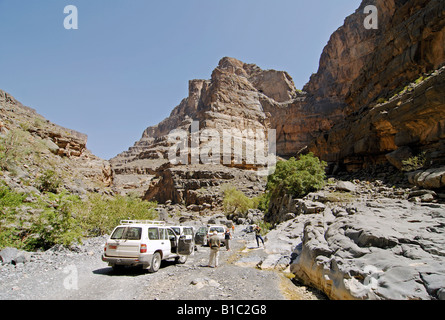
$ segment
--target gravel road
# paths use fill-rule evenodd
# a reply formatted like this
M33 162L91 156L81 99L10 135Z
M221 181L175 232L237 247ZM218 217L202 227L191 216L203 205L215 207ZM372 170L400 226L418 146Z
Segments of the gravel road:
M42 253L31 253L27 254L25 263L9 264L0 265L0 300L116 300L300 300L312 300L320 298L305 287L297 286L282 273L274 271L266 271L255 268L255 261L267 254L263 248L257 248L252 236L240 234L241 226L235 230L234 238L231 244L232 250L228 251L223 247L220 253L220 264L218 268L204 267L208 264L209 248L200 246L183 266L167 261L163 263L159 272L153 274L133 267L117 273L101 261L102 248L107 238L103 237L88 239L82 244L68 250L62 247L57 247Z

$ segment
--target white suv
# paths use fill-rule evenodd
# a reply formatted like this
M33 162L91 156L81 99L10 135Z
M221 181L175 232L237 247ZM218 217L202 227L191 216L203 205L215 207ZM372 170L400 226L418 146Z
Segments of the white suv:
M105 246L102 261L107 262L114 270L124 266L141 266L153 273L158 271L162 260L173 259L182 264L186 262L188 258L193 252L194 247L193 236L187 235L177 235L172 228L165 225L166 222L138 220L124 220L115 228Z

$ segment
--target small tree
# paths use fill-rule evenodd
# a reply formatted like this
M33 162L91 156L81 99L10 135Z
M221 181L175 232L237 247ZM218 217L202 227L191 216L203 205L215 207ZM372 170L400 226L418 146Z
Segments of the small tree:
M247 197L244 193L240 191L235 187L228 185L221 187L224 194L224 198L223 203L224 209L227 214L234 213L243 215L247 214L249 209L257 209L259 202L259 198L251 198Z
M62 181L61 180L55 171L51 170L47 170L38 178L37 183L37 188L42 192L44 192L57 193Z
M13 171L16 166L23 161L23 158L31 153L31 150L27 144L27 140L29 137L29 133L20 129L16 128L11 130L4 138L0 138L0 169L8 170Z
M299 160L292 158L287 161L279 161L277 164L275 173L268 177L268 182L266 188L269 192L273 194L278 191L284 189L285 192L295 197L302 197L313 191L321 189L324 185L324 181L326 177L325 170L327 163L318 159L313 153L308 153L310 154L300 156Z

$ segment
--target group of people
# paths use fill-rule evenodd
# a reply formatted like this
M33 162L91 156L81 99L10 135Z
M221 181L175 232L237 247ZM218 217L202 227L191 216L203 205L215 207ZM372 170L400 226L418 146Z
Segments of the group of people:
M213 265L214 269L218 267L219 257L219 251L222 245L221 240L218 235L217 231L214 231L213 235L209 239L210 254L209 261L207 267L211 267ZM261 241L264 248L264 240L261 235L261 228L256 224L253 229L255 233L256 243L257 241L257 247L259 247L259 241ZM232 236L230 228L227 228L224 236L225 244L227 251L230 251L230 241L232 238ZM232 228L234 229L234 225Z

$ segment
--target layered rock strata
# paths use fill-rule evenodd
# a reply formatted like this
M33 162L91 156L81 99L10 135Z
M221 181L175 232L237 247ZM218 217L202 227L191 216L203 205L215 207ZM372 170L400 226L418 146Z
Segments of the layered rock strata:
M343 26L333 33L321 56L319 69L301 91L297 91L290 76L285 72L270 70L262 70L256 65L244 63L232 58L223 58L209 80L191 80L189 87L189 96L176 107L168 118L156 126L146 129L140 141L111 161L118 182L116 188L143 192L159 167L167 162L168 151L173 144L167 140L168 133L176 129L189 130L194 120L199 122L200 130L211 129L221 130L234 128L264 131L268 129L276 129L276 153L284 157L296 156L301 152L312 151L318 156L348 171L356 171L376 164L391 163L391 154L406 146L414 156L417 152L428 151L435 166L445 161L443 141L443 70L439 69L445 62L445 4L441 0L410 0L402 1L364 0L354 14L346 18ZM378 29L365 29L364 22L367 16L363 9L368 5L374 5L378 10ZM252 170L245 161L236 167ZM410 85L412 90L406 90Z
M267 112L279 105L285 108L296 99L298 95L291 77L285 72L270 70L263 70L252 64L247 64L235 59L226 57L221 59L210 80L192 80L189 84L189 96L176 107L168 118L156 126L147 128L144 132L142 138L132 147L111 160L115 180L114 187L121 192L135 191L144 195L149 187L146 198L167 199L166 195L154 195L152 190L163 190L155 187L156 182L150 185L151 179L163 172L162 166L172 163L171 152L177 144L176 140L169 138L169 134L181 131L187 135L186 140L187 145L185 159L180 156L180 165L200 165L204 171L213 166L223 164L227 167L256 171L267 166L267 162L259 161L259 155L267 156L269 149L269 131L273 117ZM206 143L216 141L215 149L207 154ZM210 154L219 153L216 158L211 158L210 163L202 160ZM247 149L255 151L253 158L249 161ZM184 200L183 196L173 197L173 201ZM225 132L229 133L229 141L225 140Z
M20 190L29 189L36 192L36 189L32 189L35 182L46 170L54 171L61 180L63 185L67 190L80 195L85 195L87 191L98 191L110 186L112 182L112 175L111 168L109 163L93 155L87 148L87 135L79 132L56 125L37 113L34 109L24 106L8 93L0 90L0 136L6 145L6 152L11 152L10 161L4 165L9 167L2 171L0 176L11 188Z
M264 189L266 182L253 171L245 170L218 165L207 166L203 165L174 166L168 163L158 171L157 175L152 180L143 198L150 201L156 201L159 203L164 203L168 202L185 205L190 210L205 213L222 206L223 191L222 187L225 185L235 187L246 195L250 197L258 196Z
M387 101L371 106L362 112L350 116L343 122L338 124L325 134L314 140L309 149L328 161L333 162L342 162L348 171L361 169L365 166L374 164L390 162L401 169L401 162L425 151L428 158L428 165L443 165L445 160L444 131L445 105L445 67L434 72L423 80L411 84L399 94L395 95Z
M443 70L438 71L445 62L445 3L439 0L427 1L428 0L388 1L378 0L376 1L363 1L359 9L345 20L345 24L333 34L321 57L319 71L312 77L304 89L316 102L329 100L331 104L340 104L345 116L343 120L336 122L331 131L327 130L318 135L314 143L309 142L310 149L325 160L345 165L347 170L358 170L375 163L386 162L385 155L406 146L412 148L415 153L425 149L429 153L435 153L436 160L445 161L444 155L436 152L443 149L443 133L441 132L444 106L443 97ZM368 30L363 27L364 16L364 7L368 5L375 5L378 10L378 30ZM431 79L423 81L427 77Z

